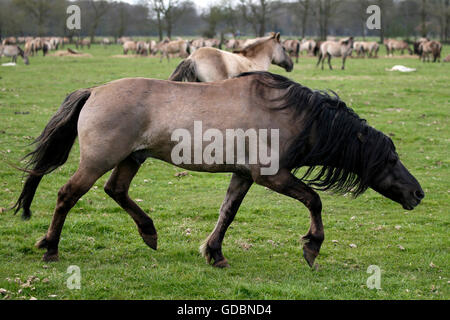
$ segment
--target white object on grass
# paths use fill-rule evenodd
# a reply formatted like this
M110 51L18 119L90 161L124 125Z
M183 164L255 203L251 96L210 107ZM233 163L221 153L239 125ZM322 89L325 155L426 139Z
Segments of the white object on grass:
M16 63L11 62L9 63L3 63L2 66L16 66Z
M413 72L417 70L414 68L409 68L402 65L396 65L394 66L390 69L386 69L386 71L392 71L409 72Z

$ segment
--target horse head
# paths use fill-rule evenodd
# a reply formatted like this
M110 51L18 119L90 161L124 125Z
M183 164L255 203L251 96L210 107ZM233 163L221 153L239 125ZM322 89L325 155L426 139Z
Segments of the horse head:
M419 204L425 195L419 183L403 164L395 151L395 147L390 139L386 137L391 142L388 144L391 148L385 148L384 161L374 169L374 174L371 174L368 184L371 188L386 197L402 205L403 208L407 210L411 210ZM365 145L364 150L377 149L377 148L371 140L365 141L363 136L358 137Z
M273 39L274 46L273 47L272 59L272 63L279 66L283 68L288 72L291 72L293 69L293 62L291 58L287 52L286 51L280 40L280 33L272 33L271 35L271 39Z

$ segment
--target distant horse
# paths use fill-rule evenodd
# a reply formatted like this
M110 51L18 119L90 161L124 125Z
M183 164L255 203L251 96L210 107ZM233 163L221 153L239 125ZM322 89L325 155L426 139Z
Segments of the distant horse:
M65 163L77 135L80 148L80 162L77 171L59 191L53 218L46 234L35 246L48 249L42 258L46 261L57 260L60 236L68 212L102 175L114 169L103 190L133 218L144 242L153 249L157 249L157 232L152 219L129 197L128 192L132 180L147 157L158 159L189 170L209 172L232 172L231 181L215 228L200 248L209 263L212 259L215 267L227 267L228 263L222 253L222 244L225 234L251 185L255 183L300 201L309 209L311 221L309 230L303 238L303 256L312 268L324 239L324 230L321 216L322 204L319 196L314 189L361 194L369 187L386 197L401 204L405 210L412 210L425 197L421 186L400 161L392 140L381 132L371 127L336 97L304 87L281 76L264 72L244 74L237 78L213 83L186 83L140 78L121 79L101 86L75 91L67 97L35 142L37 148L29 154L28 173L22 192L15 206L16 212L23 208L23 218L29 218L31 204L41 178ZM251 148L245 148L241 154L233 152L235 145L222 142L215 145L213 161L191 161L190 155L212 151L210 144L205 141L191 148L191 136L214 131L215 143L232 128L241 130L247 134L258 131L265 139L256 136L249 145L259 141L259 153L270 151L272 158L267 161L255 156ZM184 161L172 155L182 139L190 140L182 150ZM298 179L294 174L301 166L310 168ZM265 173L261 170L278 163L277 170ZM183 129L183 134L174 139L174 133ZM268 214L266 228L271 228L272 223ZM248 158L255 158L253 164Z
M136 42L132 41L125 41L123 44L123 54L126 55L130 50L132 53L136 53L137 49L137 47Z
M360 58L364 58L365 56L364 42L360 41L355 41L353 44L353 49L356 54L356 57Z
M0 58L3 56L12 58L12 62L16 63L17 61L17 56L21 56L24 61L24 62L27 66L29 63L28 57L25 53L19 46L15 45L4 45L0 46Z
M373 41L369 42L363 42L363 49L366 54L367 54L368 58L376 58L378 57L379 45L377 42Z
M101 42L102 44L105 48L111 44L111 42L109 38L105 37L104 37Z
M226 41L225 42L225 48L232 51L238 49L239 49L239 40L237 39L230 39Z
M176 55L182 58L187 58L189 55L190 51L189 42L182 39L171 41L162 44L160 48L160 63L161 61L162 63L163 57L167 57L168 62L171 55Z
M82 49L85 46L87 46L89 50L91 46L91 40L88 38L83 39L79 40L76 44L76 47L77 49L79 45Z
M301 55L303 51L304 52L308 52L306 53L312 55L314 51L314 49L316 46L316 41L312 39L306 40L307 39L303 39L300 43L300 46L299 51Z
M46 53L46 47L44 46L44 42L39 36L38 38L32 39L28 39L25 44L25 52L27 55L31 55L33 56L38 53L39 50L42 50L43 52L44 57Z
M419 48L421 43L424 42L431 41L428 38L422 37L413 43L413 52L419 56L419 60L421 57L422 53Z
M351 55L352 50L353 46L353 36L348 38L339 40L340 41L326 41L321 44L319 54L319 59L316 65L316 68L322 61L322 71L324 68L324 64L325 58L328 58L328 63L330 70L332 70L331 59L333 57L342 57L342 65L341 69L344 70L345 68L345 61L347 56Z
M402 40L390 39L386 39L384 42L387 52L388 55L391 56L394 54L395 50L400 50L402 55L404 54L404 50L408 50L409 54L412 54L413 52L410 48L407 42Z
M209 47L221 49L221 45L222 45L221 41L218 39L206 39L205 38L203 47Z
M293 39L288 39L283 41L283 46L288 54L292 57L295 57L296 59L296 63L300 62L299 61L300 43L300 41L299 40Z
M433 62L440 61L442 46L441 42L436 41L432 40L434 41L424 41L420 43L419 47L419 51L421 54L421 58L423 62L427 61L430 62L430 58L429 55L431 54L433 57Z
M192 53L199 49L203 47L205 47L205 40L202 38L198 39L195 39L190 42L191 53Z
M1 44L4 45L15 45L17 43L17 39L14 37L8 37L4 39Z
M180 63L172 74L169 79L175 81L190 81L209 82L222 80L234 77L243 72L254 71L267 71L272 63L277 65L289 72L293 70L293 63L290 57L285 51L280 42L280 34L273 33L271 36L260 38L247 47L241 50L237 50L233 53L213 48L202 48L196 51Z
M138 41L136 45L136 53L142 55L147 55L151 52L150 49L150 43L148 43L144 41Z

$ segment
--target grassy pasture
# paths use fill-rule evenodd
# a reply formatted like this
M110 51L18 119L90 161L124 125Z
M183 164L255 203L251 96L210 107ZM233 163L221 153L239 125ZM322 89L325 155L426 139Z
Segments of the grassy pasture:
M103 176L72 210L66 221L60 244L60 261L56 263L41 262L42 251L34 248L35 241L44 235L50 222L58 190L76 169L79 155L77 142L66 165L43 179L32 206L33 218L25 223L10 211L0 210L0 287L10 292L0 298L25 299L32 297L39 299L446 299L450 298L449 251L449 156L450 64L422 63L417 58L403 57L386 58L383 50L379 59L348 59L346 71L340 70L341 59L332 59L335 70L315 68L316 59L303 57L290 74L275 66L271 71L283 74L304 85L317 89L333 89L351 107L373 126L391 136L404 164L419 180L426 194L423 203L413 211L408 211L370 190L358 198L321 193L326 238L317 262L321 265L317 272L310 270L301 256L299 239L309 228L309 214L305 207L293 200L255 185L250 190L225 238L223 250L232 268L219 270L207 265L197 248L214 227L231 174L212 174L192 172L181 178L173 176L182 169L148 158L132 183L130 194L153 219L159 234L159 251L153 251L143 243L131 218L102 191L109 174ZM91 58L54 57L31 57L29 66L0 67L0 208L8 208L15 202L21 190L22 174L8 165L4 160L16 163L31 147L27 145L37 136L68 93L80 88L93 86L124 77L167 78L180 60L159 63L159 58L110 58L122 54L119 46L90 48ZM78 265L81 271L81 290L69 290L66 285L69 275L66 271L69 265ZM381 267L381 290L369 289L366 284L369 264ZM396 64L417 68L417 72L406 74L384 71ZM30 276L39 277L29 285L22 285ZM443 49L443 58L450 52L450 46Z

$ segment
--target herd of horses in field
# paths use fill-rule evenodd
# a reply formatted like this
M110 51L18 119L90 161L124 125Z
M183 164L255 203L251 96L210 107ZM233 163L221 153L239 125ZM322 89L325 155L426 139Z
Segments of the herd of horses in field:
M166 39L159 42L152 40L147 41L139 40L134 40L130 37L120 37L115 42L105 37L97 42L106 47L114 43L121 44L124 56L129 53L144 56L155 56L159 54L161 63L164 58L179 57L184 59L193 56L198 49L209 48L214 48L221 51L221 55L228 53L234 53L242 56L253 45L266 37L251 39L208 39L200 38L189 40L178 38L174 40ZM376 41L354 41L353 37L339 39L335 37L328 37L326 41L317 41L313 39L287 39L279 41L286 53L298 63L300 55L305 54L318 57L317 66L322 65L322 70L326 59L330 68L332 69L330 60L334 57L342 57L342 69L344 69L347 57L364 58L377 58L380 46ZM6 37L0 46L0 58L4 56L12 58L12 62L16 62L18 56L23 57L25 64L29 63L28 57L36 55L40 50L44 56L50 51L56 50L70 44L74 45L78 48L91 47L91 38L45 37ZM421 38L411 44L404 40L390 39L385 39L383 44L386 48L387 56L392 57L396 51L402 55L407 51L409 55L416 55L424 62L440 62L442 45L439 41ZM450 55L445 58L443 62L450 62ZM215 51L209 50L212 54L219 55ZM20 44L24 44L24 49L21 48Z

